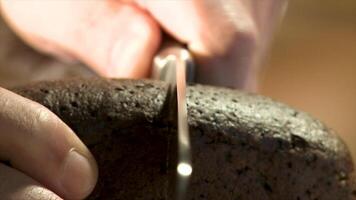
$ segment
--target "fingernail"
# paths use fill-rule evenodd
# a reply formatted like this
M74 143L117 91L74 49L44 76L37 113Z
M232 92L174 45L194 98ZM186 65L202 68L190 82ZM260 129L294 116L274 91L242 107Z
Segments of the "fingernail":
M146 36L136 28L134 26L127 29L131 29L133 30L128 30L120 36L113 46L111 50L111 55L109 67L109 76L114 77L132 78L132 76L135 76L135 68L137 64L141 58L137 57L141 52L145 43Z
M96 168L92 166L87 158L83 156L74 149L71 149L67 156L63 166L60 178L60 183L62 187L63 191L67 198L74 199L82 199L86 197L93 189L95 185L97 176Z

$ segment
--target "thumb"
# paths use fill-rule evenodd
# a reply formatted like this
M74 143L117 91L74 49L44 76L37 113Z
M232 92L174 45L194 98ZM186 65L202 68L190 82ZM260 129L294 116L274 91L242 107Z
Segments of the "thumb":
M56 56L75 59L85 63L98 73L105 76L112 77L141 78L149 75L152 58L159 45L160 39L160 30L155 21L150 18L148 14L131 4L124 3L117 1L9 1L3 0L0 1L3 14L10 25L25 41L41 51L52 54Z
M97 178L97 166L93 157L89 151L69 127L62 122L59 118L43 106L22 97L0 87L0 160L5 160L10 162L13 167L31 177L65 199L82 199L88 195L94 188Z

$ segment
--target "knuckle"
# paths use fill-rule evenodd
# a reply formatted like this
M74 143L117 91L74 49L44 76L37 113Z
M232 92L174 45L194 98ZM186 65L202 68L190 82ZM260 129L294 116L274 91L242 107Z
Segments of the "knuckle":
M10 102L8 95L8 91L5 89L0 87L0 108L3 108L8 106Z
M59 200L62 198L60 198L55 194L47 189L39 186L34 185L29 187L25 194L26 198L26 199L31 200Z
M57 127L59 119L50 111L48 109L41 105L38 106L37 105L33 112L34 116L32 123L32 129L37 130L49 130L54 129Z
M258 41L259 35L256 23L250 16L244 15L234 15L237 13L231 12L223 14L223 18L220 13L216 19L201 25L201 30L211 30L209 31L200 31L199 36L201 40L201 47L208 55L213 56L222 57L226 55L230 54L231 50L236 48L241 49L251 49L255 48ZM219 23L219 26L212 26L212 22Z

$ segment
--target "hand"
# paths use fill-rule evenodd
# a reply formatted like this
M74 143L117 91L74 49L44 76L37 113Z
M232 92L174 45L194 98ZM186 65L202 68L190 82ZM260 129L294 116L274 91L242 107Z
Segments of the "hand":
M0 160L9 162L13 168L1 163L0 164L0 193L1 199L15 200L22 199L84 199L93 189L97 179L97 167L93 157L85 146L66 124L64 124L57 116L41 105L4 89L0 88Z
M275 20L286 0L268 0L264 1L248 0L229 0L225 1L209 0L153 0L113 0L91 1L82 0L72 1L53 1L33 0L29 1L7 0L0 0L3 14L10 25L22 38L34 47L42 51L64 58L82 61L102 75L112 77L142 78L149 76L152 59L160 44L163 30L179 41L186 44L193 53L199 66L197 74L197 82L226 86L230 86L251 89L255 87L257 69L253 67L258 63L258 58L269 37Z

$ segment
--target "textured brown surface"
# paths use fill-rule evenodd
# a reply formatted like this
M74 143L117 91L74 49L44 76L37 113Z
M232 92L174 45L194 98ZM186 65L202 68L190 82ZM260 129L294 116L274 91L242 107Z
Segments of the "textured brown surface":
M189 199L309 199L356 199L352 161L344 144L325 126L307 115L264 97L232 90L195 85L188 89L188 108L193 150L193 161L195 169L189 190ZM168 142L175 133L169 123L163 119L166 113L165 103L167 86L160 82L144 81L90 79L88 80L70 80L59 82L45 82L15 89L19 94L32 99L48 107L73 128L89 147L98 161L100 173L99 184L90 199L170 199L166 196L169 177L173 169L166 165Z

